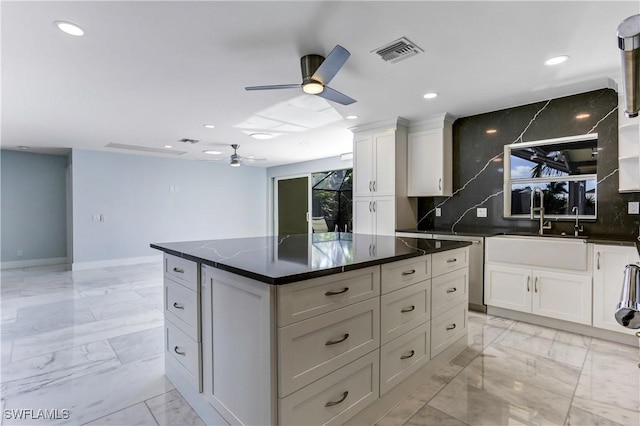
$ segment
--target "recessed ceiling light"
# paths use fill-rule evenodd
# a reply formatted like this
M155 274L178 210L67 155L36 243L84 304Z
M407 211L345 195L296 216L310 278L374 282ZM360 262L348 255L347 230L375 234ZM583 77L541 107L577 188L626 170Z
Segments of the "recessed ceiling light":
M172 145L164 145L164 148L169 149L173 148L172 147Z
M28 150L31 149L27 146L19 146L17 147L21 150Z
M568 60L569 59L569 55L562 55L554 57L553 57L545 61L545 65L551 66L554 65L560 64Z
M213 150L207 150L203 151L204 154L213 155L218 155L222 154L222 152Z
M345 118L349 120L354 120L360 117L356 115L350 115L345 117Z
M67 34L74 36L84 36L84 30L76 24L70 22L64 21L55 21L54 24L59 30Z
M272 139L273 137L273 135L266 133L254 133L249 135L255 139L261 140L265 140Z
M429 92L423 95L425 96L422 96L426 99L433 99L437 97L438 95L438 93L434 92Z
M495 129L487 129L486 132L488 134L493 134L497 133L497 130Z
M204 124L203 126L206 128L211 129L215 128L215 125L211 124Z
M579 114L574 118L579 119L584 119L590 117L590 114L586 113L581 113L583 114Z

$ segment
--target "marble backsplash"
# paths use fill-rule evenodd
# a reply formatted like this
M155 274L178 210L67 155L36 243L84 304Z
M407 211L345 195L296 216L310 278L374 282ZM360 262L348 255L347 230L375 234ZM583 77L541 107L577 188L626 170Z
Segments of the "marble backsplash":
M596 220L582 221L585 235L605 235L627 237L639 236L640 215L627 215L627 201L640 201L640 193L622 194L618 193L618 94L613 89L602 89L594 91L457 119L453 125L453 195L449 197L431 197L418 199L418 229L454 232L464 232L471 229L481 232L503 231L524 232L537 232L538 221L503 218L503 147L508 144L594 133L598 133L598 144L597 187L598 199ZM573 233L573 221L553 221L553 233ZM477 207L488 208L487 218L476 217ZM435 207L441 208L441 217L435 217ZM576 119L578 114L590 114L586 119ZM487 134L486 129L496 129L497 133Z

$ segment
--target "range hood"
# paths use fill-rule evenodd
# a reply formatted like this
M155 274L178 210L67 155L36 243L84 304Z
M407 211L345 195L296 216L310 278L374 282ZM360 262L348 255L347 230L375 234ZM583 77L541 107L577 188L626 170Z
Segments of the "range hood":
M625 113L628 118L637 117L640 109L640 14L627 17L618 27L617 31L618 41L618 45L621 51L622 63L623 82L625 97Z

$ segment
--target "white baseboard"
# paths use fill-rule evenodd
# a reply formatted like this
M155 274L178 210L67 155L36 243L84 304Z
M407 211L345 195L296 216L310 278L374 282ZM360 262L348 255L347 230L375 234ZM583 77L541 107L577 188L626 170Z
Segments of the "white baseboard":
M126 258L113 259L97 261L83 262L73 262L71 270L73 271L77 271L101 268L116 266L132 265L144 263L162 262L162 254L158 255Z
M0 269L4 270L9 269L41 266L56 265L68 264L70 260L66 257L62 257L60 258L34 259L29 260L9 261L0 263Z

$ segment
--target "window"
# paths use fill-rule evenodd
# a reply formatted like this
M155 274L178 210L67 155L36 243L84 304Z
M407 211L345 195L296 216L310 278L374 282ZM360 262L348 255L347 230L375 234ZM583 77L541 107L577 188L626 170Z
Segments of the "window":
M515 218L530 217L532 197L532 191L542 190L546 218L575 218L575 207L581 218L592 219L597 218L597 134L586 135L506 145L504 156L505 160L504 177L504 216ZM539 195L534 195L533 206L540 207Z

